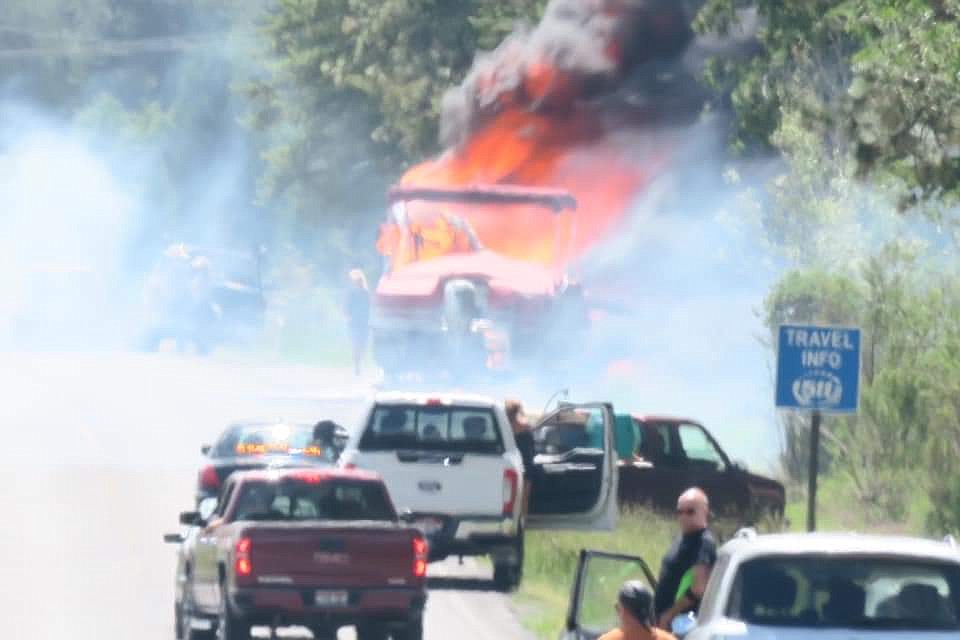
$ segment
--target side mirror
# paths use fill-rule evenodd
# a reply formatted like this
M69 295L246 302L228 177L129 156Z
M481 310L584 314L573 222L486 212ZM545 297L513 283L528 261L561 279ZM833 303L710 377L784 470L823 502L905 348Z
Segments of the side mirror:
M188 526L199 526L203 524L203 520L199 512L195 511L188 511L184 512L181 512L179 518L180 524Z
M208 444L205 444L201 446L201 451L202 455L207 455L210 451L212 447Z
M398 516L399 520L404 523L409 525L414 523L415 519L413 512L409 509L404 509Z
M181 534L177 533L167 533L169 534L164 534L163 538L165 543L180 544L184 542L184 538Z
M746 472L748 469L746 463L740 460L735 460L731 462L735 469Z
M219 499L215 497L207 497L201 501L198 507L199 518L204 523L210 520L210 518L214 515L219 503Z
M671 632L679 639L681 639L692 631L696 624L696 616L691 612L679 615L673 618L671 622Z

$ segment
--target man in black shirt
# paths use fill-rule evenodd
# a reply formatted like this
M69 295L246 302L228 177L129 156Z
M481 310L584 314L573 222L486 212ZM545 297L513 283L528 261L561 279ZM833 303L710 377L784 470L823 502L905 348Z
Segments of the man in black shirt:
M700 488L690 488L679 496L677 510L682 532L674 541L663 559L655 597L655 614L659 627L669 630L672 618L689 611L697 611L712 568L716 560L717 546L715 537L707 527L709 508L707 496Z

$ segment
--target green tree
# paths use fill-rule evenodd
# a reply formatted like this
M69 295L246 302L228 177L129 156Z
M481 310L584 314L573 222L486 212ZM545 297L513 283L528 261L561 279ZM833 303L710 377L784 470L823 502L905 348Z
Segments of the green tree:
M237 228L242 218L250 219L253 191L243 186L254 181L256 155L237 141L246 134L236 121L235 100L230 85L232 76L246 67L247 59L226 34L243 30L260 0L245 4L241 12L224 0L175 0L159 3L149 0L87 0L69 5L47 1L10 0L0 21L0 84L5 102L27 107L55 128L88 135L91 147L113 159L118 173L128 176L127 187L137 193L145 214L144 242L161 242L160 234L192 221L209 221L215 216L230 219L226 227ZM227 173L236 178L233 185L210 184ZM135 178L131 166L139 167Z
M443 88L458 80L470 62L475 39L467 18L471 5L433 0L375 2L371 0L283 0L267 18L264 28L269 65L264 74L244 88L255 106L247 122L267 135L266 174L261 182L260 199L280 207L294 223L345 230L339 237L329 238L333 249L346 255L360 241L368 252L373 240L365 235L383 205L385 188L411 158L419 158L436 151L438 100Z
M943 504L960 496L952 479L960 470L957 463L960 416L956 393L960 390L960 368L955 364L960 344L960 294L956 269L946 273L932 267L915 248L893 242L846 272L811 268L790 272L774 289L766 300L766 322L773 336L779 324L791 322L857 325L863 328L860 414L850 417L829 417L824 424L824 454L820 470L846 478L855 494L875 520L903 521L918 498L935 506L927 515L927 527L940 532L960 528L958 514ZM807 416L789 413L784 416L783 467L794 481L805 480L809 432Z
M549 0L514 0L510 2L502 2L498 0L482 0L474 3L477 7L469 20L477 32L477 50L488 51L493 50L509 35L521 25L528 27L536 24L542 16Z
M785 119L795 117L824 141L825 146L855 160L858 176L870 176L897 185L901 209L930 199L956 202L960 194L960 107L960 3L956 0L810 0L806 2L782 2L778 0L708 0L698 16L697 29L725 31L737 22L737 9L755 8L765 24L758 34L762 51L749 61L715 61L708 67L707 78L731 103L737 115L735 146L742 150L758 144L776 146L775 134ZM942 214L945 208L937 207L931 213Z
M875 520L901 521L929 503L938 505L959 495L949 479L956 474L957 414L950 394L960 382L951 360L958 332L954 318L960 316L956 246L945 232L919 218L900 216L892 205L895 183L859 180L857 160L839 145L830 145L819 130L809 127L804 113L780 107L780 119L769 141L782 152L782 171L772 180L758 217L770 249L793 267L771 291L766 301L766 322L772 337L781 322L805 322L858 325L864 329L861 409L857 417L829 417L825 423L821 470L842 479ZM788 413L783 416L784 452L781 460L788 475L797 483L807 477L809 421L806 416ZM927 512L927 526L935 531L956 530L960 523L951 510L938 507Z
M293 221L313 227L346 229L330 242L341 256L369 252L371 223L382 215L385 188L408 166L440 151L438 133L441 101L444 91L464 79L479 46L492 46L522 18L536 16L544 2L507 3L476 0L458 3L435 0L282 0L265 22L267 69L244 89L254 105L247 121L253 128L264 133L267 141L264 158L268 166L260 186L261 203L275 203Z

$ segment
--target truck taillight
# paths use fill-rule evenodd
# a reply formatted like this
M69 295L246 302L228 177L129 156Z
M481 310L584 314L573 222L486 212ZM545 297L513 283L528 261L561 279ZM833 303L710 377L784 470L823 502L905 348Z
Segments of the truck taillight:
M235 550L235 574L238 576L249 576L252 572L252 564L250 554L252 544L250 538L242 538L236 543Z
M505 469L503 477L503 507L502 514L505 516L513 516L515 505L518 493L518 481L519 477L516 469Z
M215 491L219 490L220 484L220 480L215 467L211 465L202 468L199 474L199 483L201 488L205 490Z
M426 576L428 561L428 546L426 541L423 537L417 536L412 540L414 558L413 565L413 573L415 577L420 578Z

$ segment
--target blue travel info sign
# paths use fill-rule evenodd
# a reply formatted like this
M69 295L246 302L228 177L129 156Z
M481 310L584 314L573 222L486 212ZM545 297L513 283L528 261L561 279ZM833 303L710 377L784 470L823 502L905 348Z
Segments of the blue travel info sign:
M859 389L861 333L860 328L809 325L780 325L778 334L776 391L775 404L777 408L804 409L835 413L856 413L859 402Z

